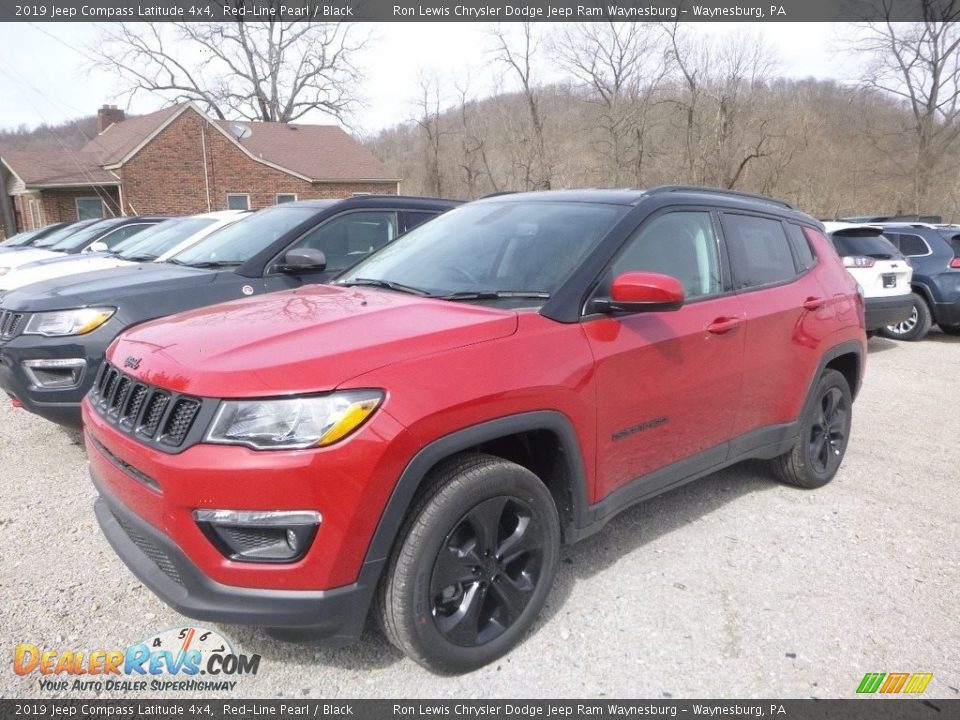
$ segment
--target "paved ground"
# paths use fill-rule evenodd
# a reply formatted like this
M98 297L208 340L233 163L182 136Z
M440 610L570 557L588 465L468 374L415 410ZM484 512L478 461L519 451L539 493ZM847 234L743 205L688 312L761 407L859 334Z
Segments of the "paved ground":
M853 439L844 464L831 486L810 493L777 485L752 467L736 467L628 511L597 536L567 551L552 600L534 632L521 647L495 665L461 678L437 678L401 656L373 632L356 647L333 651L273 641L257 630L223 627L246 651L264 656L259 674L240 683L235 696L380 697L722 697L850 697L865 672L933 672L928 697L959 697L960 657L960 340L935 333L920 345L872 339L867 382L855 408ZM102 540L91 510L94 493L85 475L84 452L61 430L5 405L0 410L0 605L0 697L38 696L37 678L22 679L12 672L13 648L20 641L63 650L125 647L157 630L185 622L136 581Z

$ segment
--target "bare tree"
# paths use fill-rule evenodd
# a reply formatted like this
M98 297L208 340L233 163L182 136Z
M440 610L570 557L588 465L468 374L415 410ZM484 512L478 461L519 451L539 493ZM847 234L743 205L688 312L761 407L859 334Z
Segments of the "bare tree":
M369 38L347 23L279 22L251 22L238 20L206 23L122 23L103 25L98 45L89 49L98 67L112 72L121 82L129 99L144 91L174 101L193 100L221 119L234 115L251 120L290 122L316 110L340 119L348 118L359 100L356 93L363 75L356 61Z
M431 193L439 197L443 196L444 187L441 166L441 139L445 132L441 123L441 106L440 83L436 77L422 74L419 81L421 92L417 102L417 115L416 122L423 132L426 145L423 157Z
M532 162L527 162L525 170L525 182L527 189L551 189L553 170L551 160L546 148L545 135L545 124L541 107L540 90L534 79L533 62L540 49L541 42L531 22L523 22L519 39L515 41L501 25L495 25L491 32L495 45L494 53L497 60L505 65L509 71L519 82L528 108L532 133Z
M604 133L603 152L606 162L606 174L613 185L620 186L625 171L630 171L638 185L642 183L642 175L648 114L652 98L667 72L669 57L662 32L655 24L605 22L568 24L553 38L550 47L556 64L590 89L588 99L600 107L599 123Z
M867 55L867 64L862 79L866 87L880 91L904 102L910 110L912 120L910 129L915 143L913 175L915 213L924 212L930 197L931 185L945 155L960 135L960 22L960 8L956 0L920 0L923 16L923 22L906 23L892 22L893 0L882 0L886 21L861 24L859 35L852 46L852 51Z

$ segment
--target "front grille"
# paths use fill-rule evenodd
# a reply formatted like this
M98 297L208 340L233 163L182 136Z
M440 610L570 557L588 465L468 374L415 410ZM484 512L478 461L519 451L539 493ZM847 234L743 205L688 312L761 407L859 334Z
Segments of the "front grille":
M0 339L6 340L15 337L23 327L25 314L7 310L0 310Z
M114 515L118 523L135 545L171 579L182 586L183 582L177 568L165 550L142 534L134 527L118 515Z
M91 391L90 402L95 411L122 431L150 443L156 443L170 449L179 448L183 445L195 423L204 402L197 398L179 395L143 382L125 374L109 363L104 363Z

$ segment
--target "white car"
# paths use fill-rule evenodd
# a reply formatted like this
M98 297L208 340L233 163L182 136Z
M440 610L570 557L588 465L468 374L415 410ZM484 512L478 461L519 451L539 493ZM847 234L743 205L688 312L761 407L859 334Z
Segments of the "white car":
M29 262L19 264L0 276L0 293L38 282L142 262L163 261L198 242L221 228L245 217L249 211L230 210L167 220L137 234L118 244L109 252L85 252L74 255L52 253ZM7 263L4 257L0 265Z
M846 269L857 280L863 291L865 302L866 330L871 335L884 327L902 322L909 317L913 308L911 283L913 271L908 261L901 253L884 235L880 226L839 222L825 222L824 226Z

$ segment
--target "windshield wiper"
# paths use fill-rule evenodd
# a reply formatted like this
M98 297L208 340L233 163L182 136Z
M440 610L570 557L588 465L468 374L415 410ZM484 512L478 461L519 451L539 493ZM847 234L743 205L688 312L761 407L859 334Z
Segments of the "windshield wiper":
M453 301L488 300L495 299L549 299L549 293L541 291L516 291L499 290L495 291L472 291L456 292L444 295L440 295L434 296L438 299Z
M203 261L192 263L187 263L179 262L178 264L186 265L194 268L207 269L225 267L239 266L244 263L241 261L229 261L224 260L220 261Z
M363 286L382 288L425 297L432 296L429 292L424 290L392 281L379 279L365 278L357 278L351 281L339 283L335 284L346 287Z
M115 256L130 262L147 262L156 260L157 255L150 254L146 254L131 256L124 256L119 254L115 254Z

